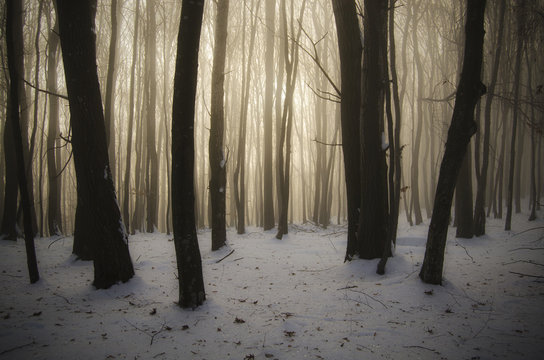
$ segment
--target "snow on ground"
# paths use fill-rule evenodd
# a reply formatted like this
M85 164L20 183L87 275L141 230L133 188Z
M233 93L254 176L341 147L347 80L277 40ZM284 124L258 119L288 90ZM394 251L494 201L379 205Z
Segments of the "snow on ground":
M276 240L273 232L252 228L243 236L229 230L229 246L216 252L210 252L210 231L199 232L207 297L206 303L195 311L181 309L174 304L178 297L174 248L171 238L163 234L140 234L130 237L129 244L137 275L128 283L97 291L92 288L92 263L76 261L71 254L72 238L47 238L36 241L41 280L35 285L28 284L24 242L0 241L0 359L391 359L541 359L544 348L544 250L529 250L544 247L543 230L521 231L544 225L544 220L528 223L524 214L514 218L513 232L503 232L503 221L488 220L488 236L466 240L456 239L451 228L446 253L444 286L425 285L419 280L418 273L424 254L427 225L411 227L401 223L395 256L389 260L384 277L375 274L377 260L343 263L346 241L346 227L333 226L325 230L309 225L293 225L284 240Z

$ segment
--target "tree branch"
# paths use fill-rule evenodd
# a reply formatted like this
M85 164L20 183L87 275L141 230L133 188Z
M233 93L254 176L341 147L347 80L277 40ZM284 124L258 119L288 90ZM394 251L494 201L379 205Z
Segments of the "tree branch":
M32 88L40 92L46 93L46 94L58 97L69 101L68 96L61 94L51 92L47 90L41 89L35 86L23 78L23 82Z

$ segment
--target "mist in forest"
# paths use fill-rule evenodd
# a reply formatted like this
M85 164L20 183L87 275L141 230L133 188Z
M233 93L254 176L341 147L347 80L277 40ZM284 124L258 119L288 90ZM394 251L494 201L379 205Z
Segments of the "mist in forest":
M215 191L225 193L225 224L243 234L246 226L269 228L286 224L311 222L323 227L348 222L348 211L341 117L342 79L334 1L319 0L245 1L205 1L200 40L194 126L194 175L196 224L198 228L212 227L211 175L215 168L223 169L224 182ZM180 8L179 2L152 0L98 1L95 15L96 61L103 107L111 174L124 224L130 233L159 231L172 232L171 189L172 105ZM542 184L543 68L541 52L544 31L543 4L539 1L488 0L485 15L485 32L481 77L486 91L475 106L476 128L460 172L452 216L456 225L466 217L472 222L475 206L486 216L505 218L509 195L513 200L513 212L540 207ZM379 131L386 169L396 168L389 154L393 146L401 165L397 183L398 213L413 225L431 218L440 167L454 107L463 60L466 14L465 1L392 0L386 42L386 86L391 93L381 100ZM28 173L36 228L41 236L73 233L77 200L69 110L55 7L51 1L23 1L22 26L24 82L20 108L20 123L29 166ZM7 174L13 172L6 121L0 122L4 156L0 157L0 200L3 222L13 221L13 197L17 192ZM224 92L214 99L214 65L220 19L224 19L223 71L219 70ZM0 119L6 119L9 82L6 64L5 25L1 32L4 75L0 79ZM359 26L359 46L365 38L363 1L354 2ZM211 122L218 100L222 121L221 133ZM211 133L221 140L213 149L216 162L210 162ZM372 177L377 168L363 166L360 170L363 177ZM9 225L2 226L3 236L10 233ZM2 6L2 20L6 23L6 9ZM398 137L392 130L398 126Z

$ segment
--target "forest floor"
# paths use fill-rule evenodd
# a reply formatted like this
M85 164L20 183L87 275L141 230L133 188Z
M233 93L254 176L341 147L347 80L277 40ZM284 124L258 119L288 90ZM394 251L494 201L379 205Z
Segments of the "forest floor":
M309 225L293 225L282 241L276 240L273 232L250 227L244 236L228 231L229 245L215 253L210 251L210 230L199 232L207 297L205 304L194 311L180 309L175 303L178 297L174 245L169 236L160 233L131 235L129 243L136 273L132 280L105 290L94 290L91 284L93 271L91 262L76 261L71 253L72 237L38 239L36 244L41 280L32 286L28 283L24 242L0 241L0 359L346 359L542 359L544 347L544 224L542 211L537 222L527 222L527 214L515 215L511 233L503 231L503 221L488 219L488 236L471 239L455 239L455 229L450 229L446 254L443 287L423 284L417 276L424 254L428 223L412 227L401 223L394 257L389 260L385 276L375 274L377 260L343 263L346 244L346 227L334 226L324 229Z

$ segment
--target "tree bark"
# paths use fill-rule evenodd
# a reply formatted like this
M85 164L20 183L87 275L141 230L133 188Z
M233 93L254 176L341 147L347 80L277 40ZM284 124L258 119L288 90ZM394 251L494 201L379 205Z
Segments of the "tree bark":
M388 246L388 208L387 169L384 145L385 141L384 124L384 87L388 85L386 74L387 65L384 56L387 50L387 2L366 1L364 2L365 12L363 25L364 29L362 84L361 122L360 127L361 149L361 207L358 232L358 251L361 258L366 259L381 258L384 252L384 247Z
M115 135L114 112L115 75L116 71L116 54L117 46L118 28L117 13L118 9L117 0L112 0L110 13L111 19L111 34L109 48L109 53L106 86L104 116L106 131L106 138L108 146L108 152L110 160L112 175L114 179L116 178L115 163Z
M472 188L472 163L470 147L470 142L460 168L455 191L455 221L457 226L456 231L456 237L461 238L473 238L473 219L472 212L473 206L472 201L473 197Z
M348 213L348 234L345 260L350 260L357 252L357 232L359 216L361 183L360 176L360 134L359 130L361 91L361 69L362 47L356 8L354 1L338 0L332 0L333 8L337 30L340 64L341 81L342 87L341 106L342 147L343 151Z
M10 100L9 106L11 110L7 121L11 123L11 127L17 164L17 176L23 209L24 233L25 245L30 282L35 284L39 279L39 275L34 245L34 230L32 224L32 215L30 199L28 192L25 164L23 153L23 144L20 124L19 121L19 91L21 90L20 83L22 77L20 64L22 60L17 58L18 56L22 57L24 53L18 51L16 43L22 36L23 29L22 24L23 9L21 0L7 0L6 33L7 57L10 82L9 88Z
M172 123L172 202L174 242L178 267L179 297L178 305L183 308L195 308L203 303L205 299L205 294L200 253L196 231L195 219L194 170L194 123L199 44L204 4L204 1L183 0L179 27L173 98Z
M84 217L78 225L84 227L75 230L86 232L86 240L93 241L89 245L94 263L94 280L93 285L97 288L108 288L119 281L126 282L133 276L134 272L128 249L127 236L121 218L109 165L105 127L98 78L96 70L96 57L94 23L94 17L92 13L96 11L96 1L91 0L74 2L70 0L57 0L58 17L62 52L71 114L72 144L76 174L78 197L78 209L84 209Z
M227 39L229 0L219 0L216 5L215 39L213 60L210 129L209 145L210 179L209 187L212 211L212 250L217 250L226 244L226 240L226 159L224 153L223 143L224 133L224 93L225 63Z
M454 190L461 165L471 138L476 131L476 125L474 121L474 109L479 99L485 92L485 88L480 79L481 74L484 31L485 0L475 0L467 2L467 17L465 29L465 45L463 63L451 124L448 132L444 155L441 165L434 204L432 217L428 235L425 256L419 276L425 283L442 284L443 261Z

